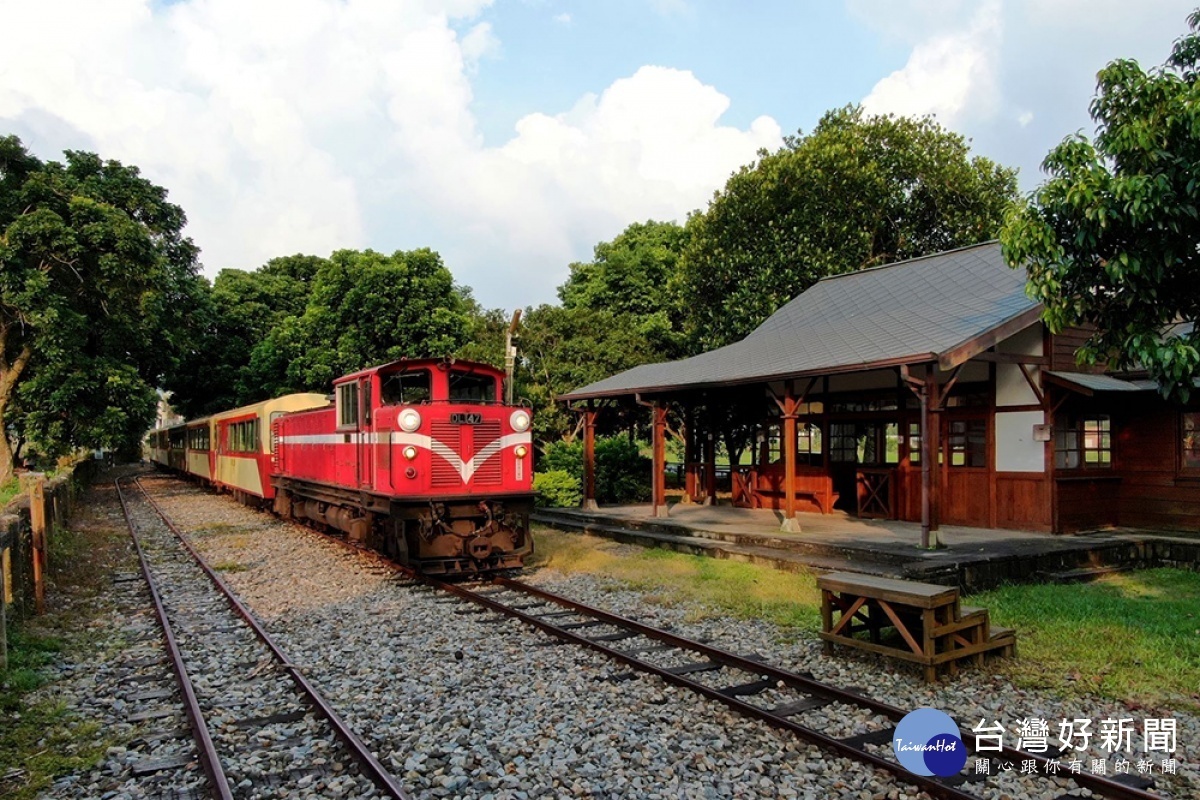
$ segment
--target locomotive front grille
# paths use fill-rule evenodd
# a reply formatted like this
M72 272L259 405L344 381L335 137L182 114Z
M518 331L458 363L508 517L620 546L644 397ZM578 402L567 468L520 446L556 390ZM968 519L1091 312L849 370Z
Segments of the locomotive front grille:
M478 485L494 485L502 482L502 458L500 453L494 453L487 461L477 465L473 481ZM501 425L499 420L485 420L478 425L474 426L474 452L478 453L499 440L501 435L500 431Z
M462 479L456 466L448 460L435 452L431 460L431 485L437 487L454 487L462 484ZM461 426L453 424L447 421L433 421L430 426L433 439L461 456L463 448L461 442Z

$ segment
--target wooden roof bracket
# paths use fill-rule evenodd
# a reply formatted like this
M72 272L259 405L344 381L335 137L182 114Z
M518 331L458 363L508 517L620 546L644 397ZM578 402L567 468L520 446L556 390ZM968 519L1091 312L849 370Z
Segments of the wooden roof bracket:
M1045 401L1044 393L1034 380L1026 363L1018 363L1017 365L1029 386L1036 396L1038 403L1044 405Z
M934 410L944 410L946 402L953 387L959 378L963 368L968 362L964 361L954 368L950 378L939 393L938 401Z

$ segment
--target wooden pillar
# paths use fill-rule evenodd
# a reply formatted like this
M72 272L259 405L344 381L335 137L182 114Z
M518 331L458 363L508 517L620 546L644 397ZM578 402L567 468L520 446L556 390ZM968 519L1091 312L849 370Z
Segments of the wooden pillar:
M716 468L716 439L713 430L708 430L705 434L705 494L704 505L717 505Z
M942 398L936 375L936 366L930 365L926 379L927 391L928 424L923 423L923 443L928 442L922 457L931 467L929 495L930 512L929 517L930 540L928 546L934 548L940 546L936 533L939 528L941 493L944 480L945 465L941 461L941 408Z
M595 423L597 412L590 400L587 409L583 411L584 425L584 441L583 488L582 509L587 510L595 510L599 507L596 501L595 482Z
M684 444L684 491L683 502L689 504L697 501L698 493L698 483L697 468L698 456L696 450L697 439L695 406L687 406L686 413Z
M652 488L653 516L658 517L666 517L668 513L665 492L665 454L666 422L667 408L659 401L655 401L652 405L653 421L653 465Z
M800 532L800 526L796 516L796 494L795 490L797 449L797 403L792 382L788 381L784 384L786 389L783 407L783 447L785 467L784 488L784 519L780 529L788 532Z

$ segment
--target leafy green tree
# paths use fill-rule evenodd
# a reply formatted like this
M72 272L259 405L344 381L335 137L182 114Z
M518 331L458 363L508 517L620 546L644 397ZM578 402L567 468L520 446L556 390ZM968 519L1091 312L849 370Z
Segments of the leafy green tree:
M734 174L705 210L689 217L679 290L686 303L688 329L697 348L708 349L741 339L778 308L822 277L984 241L998 234L1006 208L1016 197L1016 173L981 157L971 158L966 140L929 119L868 115L856 106L827 112L810 135L789 137L777 153L760 152L759 160Z
M164 387L172 391L171 402L178 412L190 418L262 400L270 396L269 390L286 383L286 364L271 363L269 368L260 363L251 368L254 352L287 317L303 315L316 273L327 261L322 258L298 254L271 260L254 272L231 269L221 270L212 285L197 298L195 335Z
M465 298L438 254L427 248L387 255L371 251L338 251L316 271L303 315L284 317L254 351L252 366L286 365L286 386L261 386L262 391L295 390L327 391L333 379L360 368L405 357L452 356L466 341L469 323Z
M119 448L135 443L152 420L156 399L154 388L169 368L191 326L190 310L201 283L196 272L196 248L181 233L186 220L182 209L166 201L166 191L140 176L138 169L86 153L67 151L63 163L38 161L12 136L0 138L0 431L0 483L13 474L6 413L19 391L22 431L50 455L81 446Z
M534 408L534 432L541 441L575 437L579 420L576 415L555 400L558 396L570 390L637 365L659 360L659 354L638 329L627 324L628 319L609 311L543 305L526 311L521 332L521 365L517 375L516 394L529 400Z
M1145 71L1133 60L1115 60L1098 73L1098 92L1089 109L1098 129L1093 142L1080 135L1070 136L1049 153L1042 166L1050 177L1009 219L1001 238L1010 265L1028 270L1031 296L1044 303L1044 318L1052 330L1089 323L1098 329L1077 355L1086 363L1105 361L1118 368L1142 365L1169 393L1186 400L1200 371L1200 332L1194 325L1200 313L1200 9L1189 16L1190 32L1177 41L1165 66Z

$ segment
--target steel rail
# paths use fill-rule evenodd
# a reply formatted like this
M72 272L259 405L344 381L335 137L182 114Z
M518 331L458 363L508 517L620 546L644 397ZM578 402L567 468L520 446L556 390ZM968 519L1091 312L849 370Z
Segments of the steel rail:
M898 723L908 712L895 706L818 681L814 678L743 657L732 652L671 633L538 588L504 576L491 577L492 584L570 609L578 613L668 644L679 649L694 651L717 663L750 673L772 678L805 693L865 708ZM554 635L574 641L636 667L652 672L669 681L692 688L693 681L680 681L679 677L613 648L561 628L552 623L527 614L464 588L425 578L428 582L497 611L519 618ZM767 710L722 694L697 683L700 692L768 723L786 728L823 746L828 742L834 743L833 749L843 753L846 745L840 741L798 725ZM1113 800L1163 800L1164 795L1149 792L1096 775L1070 773L1059 776ZM880 767L920 785L935 795L944 788L954 789L938 781L918 776L889 761L884 760ZM1043 767L1051 758L1005 746L998 753L1014 761L1031 760ZM849 755L861 760L865 754L873 764L877 757L852 747ZM965 744L969 732L959 727L960 737ZM976 797L962 794L939 795L951 797Z
M166 513L142 486L140 479L134 479L146 500L223 595L237 614L245 621L276 658L309 702L330 724L335 734L359 760L370 780L384 793L395 800L408 800L408 796L392 775L372 753L366 744L349 726L316 688L291 661L248 608L240 601L227 584L207 563Z
M194 738L199 746L198 755L203 770L209 781L211 794L219 800L233 800L233 795L210 732L206 723L171 625L167 617L156 582L151 572L121 487L121 477L115 481L116 491L139 561L142 574L148 586L162 632L165 645L184 700L184 708Z

